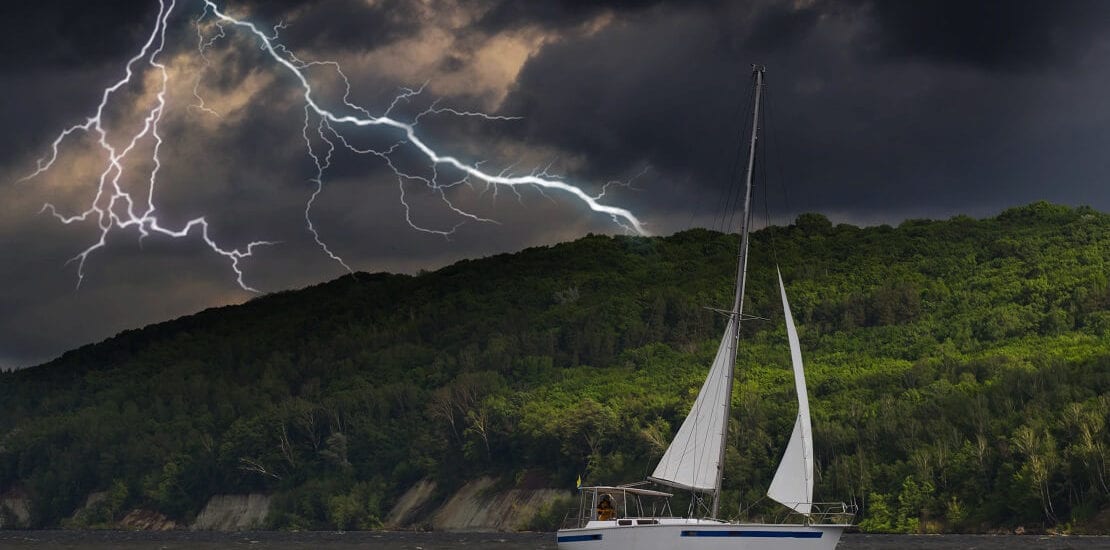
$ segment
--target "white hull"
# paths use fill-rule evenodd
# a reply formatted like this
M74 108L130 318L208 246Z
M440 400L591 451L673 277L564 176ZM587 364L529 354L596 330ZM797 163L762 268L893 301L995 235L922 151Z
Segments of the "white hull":
M754 524L739 524L705 520L674 518L659 518L657 524L640 524L634 519L627 525L618 525L617 521L591 521L584 528L565 529L557 531L557 549L562 550L670 550L683 549L714 550L834 550L845 527L840 525Z

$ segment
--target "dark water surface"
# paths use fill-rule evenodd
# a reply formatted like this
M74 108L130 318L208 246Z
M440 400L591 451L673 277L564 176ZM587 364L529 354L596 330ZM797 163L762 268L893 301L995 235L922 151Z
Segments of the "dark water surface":
M0 550L29 548L45 550L71 549L92 550L125 549L180 550L256 549L301 550L314 549L427 550L480 549L507 550L555 550L554 534L514 533L459 533L359 532L342 533L324 532L291 533L281 532L256 532L234 533L175 531L163 532L79 531L0 531ZM987 550L1020 549L1054 550L1073 549L1110 549L1110 537L983 535L945 535L931 536L846 534L837 549L877 550L882 549L912 549L933 550L964 549Z

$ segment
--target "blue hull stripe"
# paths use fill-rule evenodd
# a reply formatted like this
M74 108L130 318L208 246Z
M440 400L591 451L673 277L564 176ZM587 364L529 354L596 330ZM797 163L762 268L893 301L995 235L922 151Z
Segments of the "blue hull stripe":
M682 537L746 537L769 538L821 538L823 533L820 531L774 531L736 530L684 530L681 534Z
M557 537L557 542L574 542L597 541L602 540L602 534L589 534L587 535L577 535L561 536Z

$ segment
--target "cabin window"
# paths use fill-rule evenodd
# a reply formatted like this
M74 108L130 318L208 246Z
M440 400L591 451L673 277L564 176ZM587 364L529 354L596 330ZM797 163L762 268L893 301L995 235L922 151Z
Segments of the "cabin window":
M626 519L621 519L623 520L618 520L618 525L623 526L628 526L632 525L632 520Z

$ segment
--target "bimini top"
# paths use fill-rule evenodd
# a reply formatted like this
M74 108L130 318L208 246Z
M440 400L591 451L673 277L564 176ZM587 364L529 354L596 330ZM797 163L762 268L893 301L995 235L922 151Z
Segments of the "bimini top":
M585 491L612 492L620 492L642 496L670 498L673 494L664 492L625 486L584 486L579 489Z

